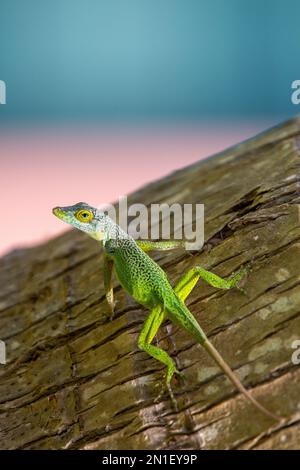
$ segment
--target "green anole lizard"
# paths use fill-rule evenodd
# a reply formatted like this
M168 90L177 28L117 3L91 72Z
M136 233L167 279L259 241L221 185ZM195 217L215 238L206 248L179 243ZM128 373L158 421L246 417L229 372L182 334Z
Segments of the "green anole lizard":
M184 329L195 338L197 342L201 344L241 393L265 414L277 420L282 420L262 406L246 389L209 340L195 318L184 303L187 298L200 278L217 288L224 289L236 288L238 283L245 273L245 268L241 270L227 279L223 279L199 266L193 267L182 277L173 289L164 271L146 252L153 250L170 250L184 244L180 241L143 241L135 240L124 231L111 219L104 213L84 203L79 203L72 206L54 208L53 212L58 218L84 232L102 244L104 253L104 282L107 301L113 316L114 308L114 300L112 282L112 272L113 268L122 287L138 302L148 308L151 312L145 322L138 339L138 347L166 366L166 386L168 390L173 404L176 409L176 402L170 384L173 374L181 374L177 369L171 357L162 349L151 344L163 321L167 318Z

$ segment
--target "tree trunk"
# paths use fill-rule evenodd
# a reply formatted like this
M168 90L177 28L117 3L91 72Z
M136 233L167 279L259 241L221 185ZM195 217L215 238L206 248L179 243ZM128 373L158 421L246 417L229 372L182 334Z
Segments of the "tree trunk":
M300 340L299 223L299 180L300 120L296 119L213 157L177 172L136 192L129 197L129 203L205 203L205 246L200 252L167 252L154 255L173 283L190 267L199 264L225 277L251 261L252 267L244 283L245 292L217 290L200 281L186 303L213 343L255 397L270 410L286 417L285 423L275 423L256 409L239 394L206 353L187 333L167 323L160 328L158 342L175 358L178 368L184 372L186 381L173 381L173 387L180 411L175 412L167 394L157 401L164 371L160 364L137 348L137 337L148 311L130 300L115 281L117 308L114 321L107 321L108 310L105 300L101 267L102 260L97 243L74 229L40 246L12 252L0 260L0 338L6 343L7 363L0 366L0 448L5 449L242 449L294 449L300 446L300 367L292 357L294 340ZM53 199L53 206L60 202Z

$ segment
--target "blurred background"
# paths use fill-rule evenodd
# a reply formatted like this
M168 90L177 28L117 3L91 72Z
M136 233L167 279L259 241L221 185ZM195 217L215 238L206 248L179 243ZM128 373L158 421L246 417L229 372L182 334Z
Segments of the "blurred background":
M6 105L0 105L0 135L1 187L0 210L6 216L1 219L0 254L15 248L39 242L67 228L50 213L53 206L72 204L82 200L94 205L115 201L119 197L151 181L248 138L298 113L298 107L291 103L291 82L299 78L300 0L53 0L46 2L35 0L0 0L0 80L5 81L7 90Z

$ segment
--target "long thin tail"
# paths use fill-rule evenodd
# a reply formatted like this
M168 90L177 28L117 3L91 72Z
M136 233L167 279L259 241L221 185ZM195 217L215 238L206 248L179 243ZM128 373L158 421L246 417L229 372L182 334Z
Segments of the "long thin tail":
M172 298L173 302L166 302L165 306L172 321L178 324L195 337L200 344L202 345L219 366L225 374L242 394L255 406L266 415L278 421L283 421L283 418L269 411L256 400L243 385L235 374L216 349L208 339L204 332L195 318L183 302L177 298Z
M255 399L243 385L216 349L208 339L207 339L201 343L206 350L232 382L241 393L260 410L266 415L276 420L281 421L284 419L276 415L268 410Z

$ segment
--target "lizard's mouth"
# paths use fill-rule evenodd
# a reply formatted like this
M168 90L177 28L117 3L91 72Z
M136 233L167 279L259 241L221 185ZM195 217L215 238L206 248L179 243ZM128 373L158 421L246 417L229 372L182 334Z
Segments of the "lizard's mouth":
M54 215L61 219L63 217L64 213L61 209L60 207L54 207L52 211Z

